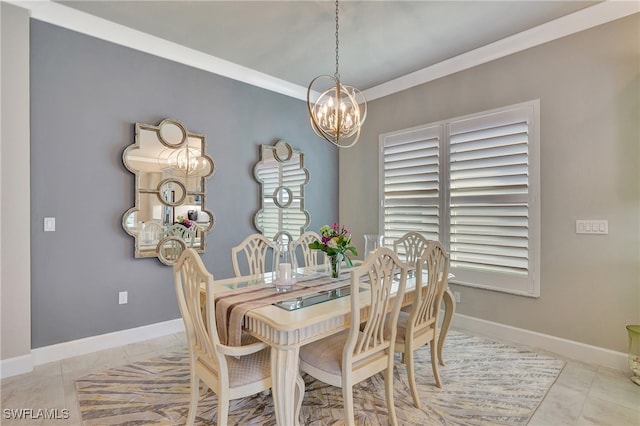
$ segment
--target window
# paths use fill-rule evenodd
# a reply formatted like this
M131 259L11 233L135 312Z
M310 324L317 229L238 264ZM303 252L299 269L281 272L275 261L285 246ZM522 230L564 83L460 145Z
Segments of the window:
M420 231L426 238L440 240L450 252L451 271L455 276L453 283L537 297L539 293L538 249L539 245L539 167L537 162L539 102L533 101L522 104L381 135L381 220L387 246L408 231Z

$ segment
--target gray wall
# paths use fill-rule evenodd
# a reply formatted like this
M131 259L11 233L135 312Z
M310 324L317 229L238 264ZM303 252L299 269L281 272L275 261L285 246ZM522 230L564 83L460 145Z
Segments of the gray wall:
M352 228L355 240L361 240L363 234L378 232L378 134L535 99L541 101L541 298L535 299L452 285L462 296L457 312L466 315L623 352L627 350L626 324L640 323L640 107L640 14L631 16L436 80L426 84L371 102L361 141L353 149L340 152L340 220ZM609 219L609 234L605 236L575 235L575 219Z
M259 208L259 187L252 175L253 166L258 160L259 145L283 139L305 154L305 164L311 176L306 192L306 208L311 214L310 230L337 219L337 150L314 135L309 126L305 103L297 100L35 20L31 20L31 160L32 348L179 318L172 280L172 270L155 259L133 259L133 239L120 228L122 215L134 202L134 177L121 165L122 150L133 141L134 122L157 124L167 116L181 120L189 130L207 135L208 152L215 159L217 171L208 181L207 206L216 215L217 225L209 235L203 260L217 279L232 276L230 249L253 231L253 215ZM43 232L43 217L56 216L56 232ZM118 306L118 291L129 291L129 304Z

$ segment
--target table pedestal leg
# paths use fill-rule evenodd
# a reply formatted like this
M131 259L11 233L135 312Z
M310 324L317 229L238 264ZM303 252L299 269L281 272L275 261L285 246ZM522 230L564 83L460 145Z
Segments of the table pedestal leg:
M299 347L283 349L272 346L271 356L272 392L277 424L284 426L298 426L300 409L304 395L304 383L299 373Z
M438 339L437 350L437 354L439 362L443 367L445 364L442 355L442 350L447 333L456 307L455 299L451 290L447 286L447 290L444 292L443 297L445 308L444 316Z

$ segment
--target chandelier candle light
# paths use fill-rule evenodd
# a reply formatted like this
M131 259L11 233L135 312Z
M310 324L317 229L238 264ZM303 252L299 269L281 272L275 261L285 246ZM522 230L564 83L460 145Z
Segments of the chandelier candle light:
M307 93L307 104L310 116L311 125L315 133L329 142L340 148L347 148L353 146L359 140L361 127L366 118L367 104L364 95L357 89L351 86L343 84L340 80L339 67L339 40L338 36L339 26L339 6L336 0L335 20L336 24L336 45L335 49L336 55L335 75L321 75L315 78L310 82ZM315 90L314 85L319 86L321 81L330 80L333 86L327 89ZM314 104L311 100L311 93L320 93ZM361 106L357 99L361 100Z

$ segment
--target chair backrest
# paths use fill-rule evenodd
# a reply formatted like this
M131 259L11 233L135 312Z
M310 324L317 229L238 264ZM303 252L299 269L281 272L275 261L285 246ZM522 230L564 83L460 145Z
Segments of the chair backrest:
M167 228L165 235L168 236L175 236L181 238L185 243L186 247L193 247L195 239L197 232L197 225L193 224L190 228L188 228L180 224L176 223Z
M243 254L248 268L248 274L251 275L261 274L266 272L266 258L269 251L273 252L275 248L273 243L261 234L256 233L248 236L238 245L232 248L232 262L235 275L237 277L243 276L242 269L240 266L241 254Z
M365 360L359 368L367 368L365 364L386 358L390 351L392 356L398 318L406 285L407 273L408 268L390 248L380 247L367 256L362 265L351 273L351 306L352 324L343 354L343 370L346 362L350 364L349 369L360 361ZM360 297L358 297L360 288L368 286L370 293L370 304L368 317L365 323L358 327L361 323L360 316Z
M227 365L224 355L219 355L215 349L221 344L216 331L209 334L208 330L217 330L215 321L213 285L214 281L213 275L208 272L196 250L188 247L173 266L174 281L178 304L184 323L188 347L193 359L202 358L213 369L226 375ZM201 293L201 286L202 282L206 287L206 304L202 308Z
M311 231L305 231L295 242L297 248L299 245L304 262L298 262L298 266L304 266L309 267L321 265L326 265L328 262L328 257L321 254L321 250L309 249L309 244L317 240L321 242L321 236L317 232ZM320 262L321 255L323 261Z
M160 222L154 221L147 221L141 228L140 232L141 238L143 242L156 242L163 238L165 232L165 228Z
M418 232L409 232L393 242L393 249L400 257L405 262L412 266L415 266L416 260L420 257L430 241Z
M440 242L436 241L430 241L423 253L416 263L416 295L407 326L407 335L411 336L425 328L430 327L437 322L440 305L447 285L449 268L449 256ZM423 273L426 269L427 275L426 279L424 279Z

